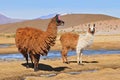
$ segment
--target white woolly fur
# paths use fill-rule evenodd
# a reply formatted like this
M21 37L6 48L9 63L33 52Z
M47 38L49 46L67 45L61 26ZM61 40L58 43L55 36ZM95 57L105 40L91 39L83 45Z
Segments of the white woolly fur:
M81 37L79 34L79 38L78 41L76 48L77 57L77 61L78 65L80 62L82 65L82 50L85 48L90 46L93 42L94 38L94 34L93 34L89 32L87 32L85 36ZM90 27L91 31L92 30L94 29Z

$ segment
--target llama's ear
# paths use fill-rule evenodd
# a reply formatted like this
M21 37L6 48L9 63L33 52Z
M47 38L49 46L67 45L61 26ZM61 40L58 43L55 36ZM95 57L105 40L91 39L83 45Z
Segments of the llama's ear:
M60 18L58 13L57 15L56 13L56 16L55 16L57 20Z
M58 17L60 15L58 14L57 13L55 17Z
M90 24L88 24L88 27L90 27Z

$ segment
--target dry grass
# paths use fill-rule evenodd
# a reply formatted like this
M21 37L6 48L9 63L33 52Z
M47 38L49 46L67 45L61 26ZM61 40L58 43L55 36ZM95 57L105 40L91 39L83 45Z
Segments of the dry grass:
M27 79L25 80L70 80L68 79L74 80L78 80L78 78L82 79L83 80L119 80L120 78L119 73L120 75L120 54L112 54L110 55L97 55L87 56L83 56L83 60L84 65L77 65L76 60L76 56L69 57L70 64L66 64L62 63L62 60L56 59L41 60L39 66L39 70L38 72L34 72L32 68L30 68L26 69L24 62L26 61L0 61L0 80L22 80L27 77ZM84 72L80 74L75 75L67 74L70 72L75 72L73 71L80 72L78 71L83 71L85 70L97 70L99 71L91 72ZM57 74L56 76L52 77L48 77L46 76L40 77L40 75L49 74L53 73Z
M11 54L19 52L17 51L19 50L15 47L10 47L6 48L0 48L0 54Z
M24 62L26 61L0 61L0 80L22 80L26 78L26 80L62 80L66 80L70 79L74 80L78 80L78 78L82 79L83 80L120 80L119 73L120 75L120 54L112 54L110 55L99 55L87 56L83 56L84 64L86 65L77 65L76 60L76 56L70 57L68 57L69 61L71 61L71 63L69 64L64 64L63 65L62 60L58 59L46 60L41 60L39 65L39 69L41 69L37 72L33 72L33 69L31 68L26 69ZM120 49L120 35L100 35L99 36L95 36L95 40L93 45L90 47L93 49ZM13 45L14 46L10 46L7 48L0 48L0 53L12 53L17 52L17 48ZM15 44L14 39L15 38L1 37L0 44L11 44ZM73 72L75 71L80 72L78 71L83 71L86 70L99 70L95 72L87 72L76 75L67 74L67 72ZM52 46L52 50L61 50L61 44L58 36L56 43L56 44L53 48ZM53 73L57 74L56 76L52 77L40 77L40 75L46 74L50 74Z
M91 49L106 49L119 50L120 48L120 35L98 35L96 36L95 37L94 44L89 48ZM9 53L17 53L18 51L15 45L11 46L10 46L6 48L0 48L0 54ZM14 38L0 37L0 44L15 44L15 39ZM60 34L57 39L56 44L50 49L53 50L61 50L62 48L60 41L59 42Z
M115 41L117 42L94 42L94 44L89 48L92 49L99 50L99 49L112 50L119 50L120 48L120 41Z
M2 37L0 37L0 44L15 44L15 38Z
M93 45L88 49L105 49L108 50L106 49L111 50L109 49L115 50L119 50L120 48L120 35L97 35L93 38L95 38L94 41ZM56 43L54 47L51 48L54 50L61 50L62 48L60 41L59 42L60 34L57 39Z

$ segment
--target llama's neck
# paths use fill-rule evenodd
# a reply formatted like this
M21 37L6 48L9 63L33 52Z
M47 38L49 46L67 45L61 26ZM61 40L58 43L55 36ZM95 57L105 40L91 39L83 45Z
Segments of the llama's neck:
M85 32L87 33L83 36L82 37L94 37L94 34L88 33L90 32ZM81 39L81 35L80 33L79 36Z
M57 34L57 26L55 22L51 21L48 26L47 31L48 33L53 34Z
M57 35L57 26L55 22L53 21L51 21L48 26L46 33L47 35L46 39L46 43L49 44L49 49L51 45L52 47L55 43L55 42Z
M93 37L94 37L94 34L88 32L87 31L86 36Z
M93 41L94 37L94 34L92 34L88 32L87 32L85 36L86 39Z
M85 36L81 37L79 34L79 37L78 42L76 48L77 46L77 49L81 48L81 49L85 48L89 46L93 43L94 37L94 35L87 32Z

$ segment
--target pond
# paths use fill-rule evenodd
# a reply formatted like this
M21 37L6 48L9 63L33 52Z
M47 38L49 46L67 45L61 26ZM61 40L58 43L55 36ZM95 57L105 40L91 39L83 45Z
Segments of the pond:
M13 44L0 44L0 48L6 48L12 45Z
M74 72L65 72L63 73L74 75L84 73L89 72L93 73L91 72L97 72L97 70L93 70L95 69L91 70L86 70ZM57 75L59 74L53 73L49 74L41 74L40 77L52 77Z
M120 54L120 50L84 50L83 53L83 55L88 55L101 54ZM21 60L25 58L21 55L23 54L17 53L13 54L0 54L0 60L9 60L16 59ZM48 55L46 56L42 56L41 59L48 59L57 58L61 58L61 54L59 53L62 51L49 51ZM76 53L75 51L69 51L68 56L72 56L77 54Z

